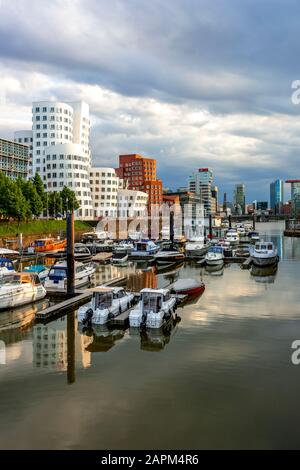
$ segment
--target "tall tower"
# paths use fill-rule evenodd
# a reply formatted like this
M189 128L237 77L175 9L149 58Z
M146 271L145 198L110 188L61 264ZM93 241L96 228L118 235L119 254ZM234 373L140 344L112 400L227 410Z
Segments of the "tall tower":
M245 185L243 184L236 184L234 192L234 203L235 205L237 210L240 210L242 214L245 214L246 204L245 189Z
M189 191L194 193L201 197L201 202L204 206L205 215L209 215L212 211L212 186L213 176L212 171L208 168L199 168L198 172L193 173L189 178L188 183L188 187Z

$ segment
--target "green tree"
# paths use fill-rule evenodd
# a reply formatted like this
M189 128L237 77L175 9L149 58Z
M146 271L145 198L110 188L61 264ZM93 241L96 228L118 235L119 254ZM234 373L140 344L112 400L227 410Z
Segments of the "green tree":
M39 173L35 173L35 175L32 179L32 182L38 194L41 199L43 205L43 209L46 208L46 194L44 189L44 185Z
M8 177L2 172L0 172L0 215L3 217L8 217L10 216L9 211L9 189L10 181Z
M80 207L80 205L78 201L74 192L67 187L65 186L61 192L62 206L63 211L65 212L69 211L76 210Z
M13 218L19 221L27 219L31 217L32 215L29 202L26 199L22 192L21 186L19 181L14 181L10 180L8 183L8 194L7 192L8 200L8 215Z
M62 205L61 193L59 192L51 192L53 193L48 193L48 212L50 216L55 216L60 212L61 212L63 204Z
M34 184L31 180L27 181L26 180L22 180L20 185L21 187L22 192L26 199L29 204L30 209L32 214L38 218L41 214L43 210L43 203L41 198L37 191L37 190Z

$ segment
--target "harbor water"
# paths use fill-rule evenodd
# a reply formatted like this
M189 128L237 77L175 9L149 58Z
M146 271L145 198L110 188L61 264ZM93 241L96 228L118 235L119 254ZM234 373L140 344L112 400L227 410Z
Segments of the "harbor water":
M280 258L278 270L242 270L239 264L226 265L222 270L209 270L194 263L187 263L178 269L157 273L153 268L134 264L127 267L100 266L96 282L100 283L117 276L127 276L127 287L135 291L144 287L165 287L177 279L187 277L205 281L206 289L202 296L177 309L178 320L162 332L140 332L118 329L98 328L82 333L78 326L75 312L44 325L34 323L35 312L44 305L29 306L17 311L0 313L0 337L2 348L0 371L0 449L118 449L265 448L269 449L300 448L300 437L298 432L300 384L300 367L291 362L293 340L300 339L300 239L283 238L283 223L258 223L256 229L277 246Z

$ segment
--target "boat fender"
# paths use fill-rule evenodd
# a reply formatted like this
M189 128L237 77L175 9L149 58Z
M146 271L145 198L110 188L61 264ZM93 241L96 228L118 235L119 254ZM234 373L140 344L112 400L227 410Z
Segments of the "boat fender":
M107 318L109 320L113 319L114 318L114 314L111 312L109 312Z
M86 311L83 321L82 320L83 325L86 325L87 327L91 327L92 323L92 318L94 314L93 310L94 309L90 308Z

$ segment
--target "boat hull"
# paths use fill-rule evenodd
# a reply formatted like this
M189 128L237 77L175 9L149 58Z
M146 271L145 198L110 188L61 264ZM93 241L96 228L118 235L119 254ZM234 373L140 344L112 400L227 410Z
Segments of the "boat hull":
M16 289L10 293L0 294L0 310L4 310L17 307L23 305L31 303L43 299L46 295L45 289L40 284L36 286L29 286L25 288Z
M252 256L252 261L255 266L261 267L265 267L274 265L278 263L278 256L276 255L268 257L260 257Z
M57 251L62 250L66 248L66 240L61 240L59 241L55 241L51 243L47 244L43 246L34 246L34 251L38 253L47 252Z

